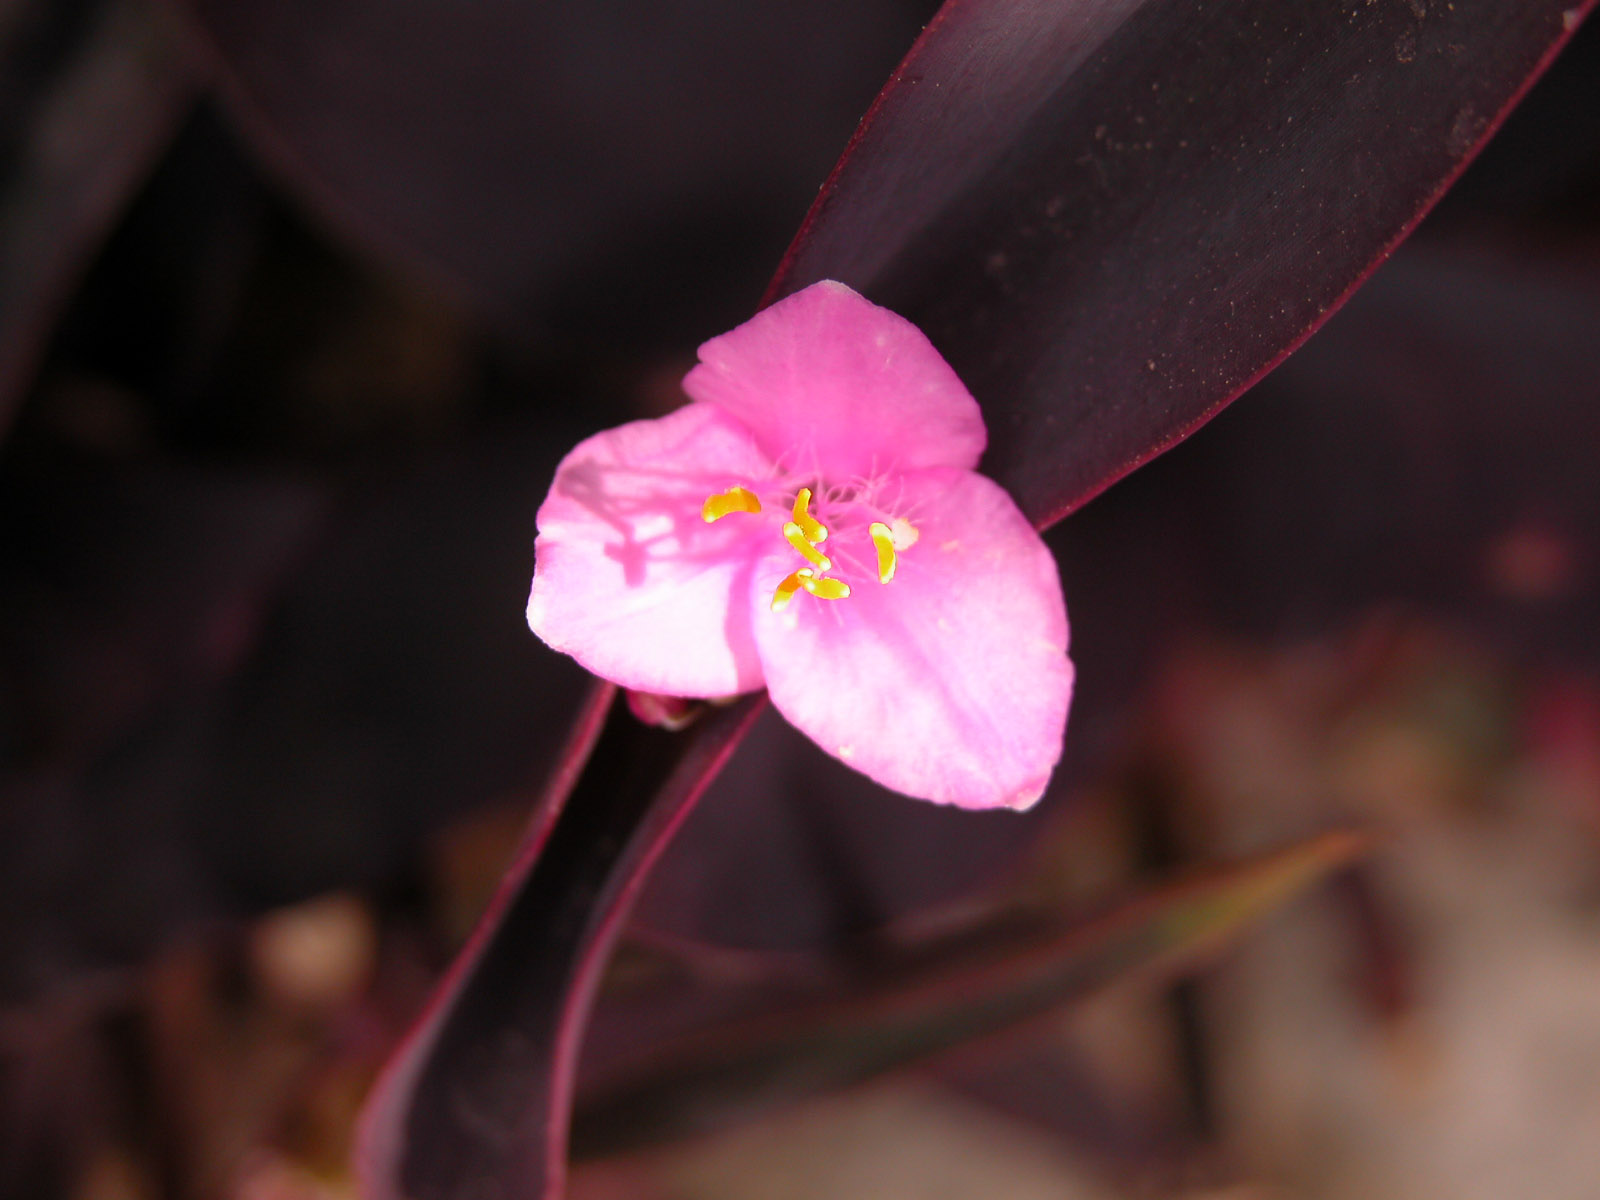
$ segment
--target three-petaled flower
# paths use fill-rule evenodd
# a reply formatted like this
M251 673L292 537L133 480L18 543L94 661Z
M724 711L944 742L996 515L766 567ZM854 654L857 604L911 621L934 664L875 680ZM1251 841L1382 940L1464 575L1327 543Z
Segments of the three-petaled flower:
M705 343L683 386L694 402L662 419L638 421L595 435L565 457L540 512L528 621L535 633L600 676L634 690L713 698L767 687L776 710L824 749L887 787L921 798L973 808L1027 807L1040 796L1059 755L1074 673L1066 654L1068 627L1058 574L1051 553L1003 489L975 472L987 436L977 403L917 327L836 282L823 281L780 301L732 331Z

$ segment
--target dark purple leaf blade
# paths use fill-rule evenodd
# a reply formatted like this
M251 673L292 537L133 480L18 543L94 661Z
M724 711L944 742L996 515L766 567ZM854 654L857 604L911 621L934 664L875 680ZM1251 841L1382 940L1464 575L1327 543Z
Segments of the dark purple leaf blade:
M1261 386L1261 403L1230 411L1211 432L1131 481L1060 530L1065 570L1099 567L1102 575L1082 587L1076 630L1103 642L1118 636L1117 592L1152 598L1144 628L1174 623L1162 608L1181 581L1193 623L1234 636L1274 639L1349 628L1380 605L1443 615L1519 659L1591 669L1600 662L1600 483L1587 450L1600 443L1600 386L1592 350L1600 334L1600 253L1592 240L1544 242L1454 234L1413 239L1316 338ZM1103 571L1112 545L1154 541L1177 527L1181 536L1165 535L1164 577L1148 564Z
M365 464L354 487L315 474L196 462L178 455L111 457L42 436L33 422L8 441L0 465L0 719L10 753L0 767L0 801L8 834L0 847L0 1005L49 1002L50 992L71 992L85 973L127 967L200 930L337 888L375 884L404 870L428 832L539 777L561 742L587 674L530 637L518 601L525 594L533 512L556 457L547 433L499 422L488 436L448 442L434 457L410 452Z
M1318 15L1291 29L1270 10L1252 27L1248 10L1222 19L1153 0L1113 27L1031 28L1023 17L1049 21L1055 7L957 5L946 12L875 110L780 273L774 295L826 275L843 278L921 323L989 406L993 440L990 467L1042 524L1061 515L1197 426L1283 356L1368 272L1431 203L1564 38L1578 15L1469 3L1470 28L1423 5L1354 13L1354 34ZM578 1015L554 1044L502 1039L520 1005L483 981L527 983L538 954L500 926L477 960L505 962L505 976L474 974L436 1028L459 1030L460 1046L439 1041L387 1107L381 1097L369 1129L386 1126L388 1141L369 1139L369 1175L426 1198L487 1180L537 1196L558 1185L563 1078L553 1059L571 1054L587 993L531 1005ZM1004 15L976 60L1002 88L985 95L983 73L963 70L960 26L975 16ZM508 1091L487 1124L451 1090L451 1077L468 1079L474 1097ZM1051 57L1087 29L1093 53ZM643 868L609 876L613 886L636 886ZM489 1049L472 1052L473 1021ZM1242 84L1219 97L1219 78ZM725 755L743 726L715 747Z
M1128 976L1173 974L1220 947L1247 925L1354 859L1368 847L1368 838L1348 832L1332 832L1276 853L1192 880L1166 885L1089 923L1066 924L1057 916L1023 935L964 938L960 954L886 966L882 977L846 998L719 1025L657 1048L648 1061L599 1084L580 1104L573 1131L575 1155L612 1154L721 1127L814 1094L840 1088L1016 1026Z
M1268 0L1209 6L1182 0L1067 5L1043 0L953 0L942 9L877 101L784 259L771 298L832 276L912 319L931 337L985 407L991 438L984 466L1041 526L1057 520L1209 419L1305 339L1420 219L1593 6L1556 0L1418 0L1352 5L1287 6Z
M177 131L198 94L198 80L167 20L140 0L123 0L105 6L72 57L50 81L48 93L40 98L13 162L5 163L6 192L0 205L0 428L6 426L32 376L53 325L118 214Z
M779 271L773 296L826 276L842 278L918 321L974 389L990 420L991 450L985 464L1045 524L1194 429L1303 338L1423 212L1575 23L1579 8L1499 3L1359 6L1353 15L1228 7L1201 14L1169 0L1119 6L1117 21L1088 6L958 0L943 10L869 115ZM1009 854L1004 837L939 838L943 817L871 793L859 804L797 806L771 788L754 797L712 794L658 874L655 893L679 899L642 910L653 928L744 946L816 945L832 930L873 924L926 900L922 888L888 885L900 849L938 844L944 879L970 880L996 871ZM1177 597L1208 576L1170 534L1189 501L1176 497L1154 530L1064 564L1081 678L1064 773L1088 769L1086 746L1129 693L1163 633L1128 617L1135 608L1170 627ZM1116 564L1135 559L1148 582L1143 594L1107 591ZM863 846L895 847L873 857L869 884L842 895ZM1348 400L1325 409L1330 427L1352 418ZM1109 633L1092 620L1096 603L1117 617ZM1218 529L1223 553L1235 553L1226 526ZM730 905L726 889L750 882ZM1263 508L1240 519L1271 521Z
M517 333L548 329L617 341L619 331L668 337L677 348L743 317L864 106L934 5L933 0L815 0L803 5L752 5L740 0L606 0L576 5L497 0L445 5L435 0L175 0L214 57L222 90L257 152L296 193L360 245L430 274Z
M562 1192L571 1089L590 1001L612 944L649 868L765 701L755 696L705 714L692 737L644 727L602 686L586 707L556 775L536 809L525 843L494 901L423 1018L391 1063L368 1102L357 1154L365 1194L373 1200L434 1200L472 1195L490 1179L507 1195L554 1198Z
M668 938L752 949L790 951L851 944L908 912L934 907L997 882L997 876L1043 833L1050 816L1048 803L1022 815L1009 810L976 812L917 802L884 789L829 756L769 709L753 728L742 751L712 785L647 883L634 925Z
M973 386L991 419L988 463L1042 522L1082 500L1222 406L1250 376L1308 332L1322 312L1284 289L1323 288L1331 306L1435 195L1474 147L1395 136L1367 147L1358 139L1396 117L1375 98L1410 96L1417 71L1431 71L1448 95L1447 58L1510 51L1477 35L1460 50L1440 50L1432 33L1362 69L1368 91L1356 91L1334 68L1374 49L1376 9L1362 7L1350 38L1297 46L1275 75L1131 117L1116 104L1162 97L1228 48L1303 17L1297 12L1197 52L1173 50L1182 37L1157 29L1127 45L1109 26L1079 30L1146 85L1132 90L1099 59L1071 52L1070 6L987 3L948 6L869 116L779 272L774 295L826 274L841 277L920 320ZM1012 816L951 815L904 804L863 782L821 789L838 795L813 803L785 780L750 794L728 777L715 787L657 873L640 919L656 930L739 946L811 947L929 901L929 888L992 876L1028 834ZM1085 748L1129 695L1162 634L1128 617L1135 608L1170 627L1177 597L1208 576L1172 532L1190 501L1176 497L1155 528L1115 546L1102 541L1064 566L1081 681L1063 774L1089 769ZM1097 181L1104 164L1080 163L1062 148L1075 136L1104 150L1118 120L1147 129L1152 149L1118 156L1115 195ZM1568 28L1558 13L1524 38L1523 74L1504 73L1503 105ZM1155 376L1140 340L1163 321L1185 372ZM1237 278L1185 274L1198 255L1256 264ZM1115 565L1137 559L1147 590L1108 592ZM953 68L974 28L993 57L971 72ZM1323 437L1366 415L1330 398ZM795 782L839 769L813 748L798 748L813 761ZM1186 7L1147 0L1140 13L1168 12L1187 30ZM921 853L935 851L942 872L913 881ZM1530 20L1534 10L1518 4L1490 27ZM1108 632L1089 619L1098 603L1122 626ZM1383 20L1416 25L1412 9L1398 2ZM1269 506L1240 514L1247 523L1275 520ZM1238 553L1222 525L1215 536L1225 557ZM1040 47L1069 46L1059 67ZM1350 591L1348 580L1324 590L1323 602ZM1423 122L1438 94L1406 115ZM1486 88L1488 79L1470 76L1455 85ZM1271 469L1262 461L1228 480ZM1137 385L1109 387L1112 373ZM1163 232L1183 226L1187 243Z

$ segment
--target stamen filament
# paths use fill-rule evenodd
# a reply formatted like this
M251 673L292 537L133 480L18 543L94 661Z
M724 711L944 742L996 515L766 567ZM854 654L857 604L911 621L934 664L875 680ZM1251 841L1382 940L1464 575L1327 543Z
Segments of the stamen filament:
M702 510L702 518L707 523L712 523L734 512L758 513L762 510L758 496L742 486L734 486L725 491L708 496L704 502Z
M812 497L812 490L807 487L799 489L792 510L794 522L801 530L806 540L814 545L822 543L828 536L828 529L809 515L809 504Z
M783 525L782 533L792 547L811 563L818 573L826 573L832 566L831 561L824 555L804 536L801 526L793 521Z
M892 531L888 525L882 522L873 522L869 528L869 533L876 549L880 584L888 584L893 578L896 570L897 560Z

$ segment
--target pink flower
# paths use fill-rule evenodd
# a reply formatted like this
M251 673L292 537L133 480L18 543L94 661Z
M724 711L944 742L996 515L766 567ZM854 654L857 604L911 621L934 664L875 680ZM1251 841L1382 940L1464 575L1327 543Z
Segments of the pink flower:
M1005 491L974 471L987 439L978 405L918 328L837 282L825 281L791 296L703 346L683 385L694 402L662 419L638 421L594 435L564 458L541 510L528 619L533 632L595 673L628 688L681 696L718 697L767 687L776 710L828 752L885 786L919 798L971 808L1028 807L1039 797L1059 756L1073 677L1063 596L1053 557Z

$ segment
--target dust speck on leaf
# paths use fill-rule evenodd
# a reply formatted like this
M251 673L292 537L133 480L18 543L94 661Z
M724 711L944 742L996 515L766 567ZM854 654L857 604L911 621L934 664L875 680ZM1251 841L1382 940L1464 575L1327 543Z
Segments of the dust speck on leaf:
M1458 111L1453 121L1446 140L1447 151L1453 156L1466 154L1481 137L1486 129L1488 122L1470 103Z

